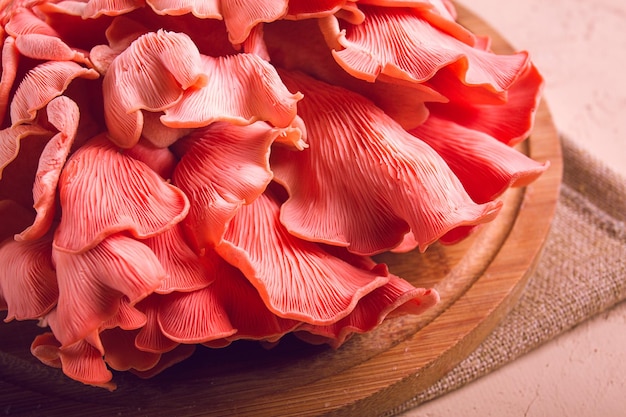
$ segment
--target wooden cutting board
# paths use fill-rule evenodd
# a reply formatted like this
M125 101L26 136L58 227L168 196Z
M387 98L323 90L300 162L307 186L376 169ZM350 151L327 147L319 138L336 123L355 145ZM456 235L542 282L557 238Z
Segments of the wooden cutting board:
M504 208L499 217L459 245L448 247L435 245L424 254L382 255L377 259L389 264L391 271L420 286L435 286L441 294L442 303L424 316L389 320L374 332L353 338L337 351L321 346L310 346L289 337L272 350L265 350L256 344L243 342L224 349L201 349L193 357L150 380L141 380L129 374L114 374L119 388L113 392L85 386L65 378L60 371L46 367L30 356L29 346L34 336L41 331L32 323L14 322L0 325L0 411L7 415L90 416L300 416L375 416L392 409L435 382L474 350L516 302L534 268L548 233L557 202L562 166L559 139L547 107L544 102L539 108L535 128L530 138L519 149L538 161L550 161L552 167L527 189L512 189L502 197ZM512 52L512 48L484 22L459 5L459 20L474 32L492 37L494 50L500 53Z

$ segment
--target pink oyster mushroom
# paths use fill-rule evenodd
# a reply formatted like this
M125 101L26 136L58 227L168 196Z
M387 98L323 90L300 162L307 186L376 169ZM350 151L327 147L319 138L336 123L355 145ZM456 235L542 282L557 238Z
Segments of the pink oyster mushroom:
M114 390L113 371L130 371L145 379L189 357L198 346L222 348L242 339L272 345L291 332L304 341L338 348L353 335L373 330L389 317L421 313L440 301L438 293L402 279L370 257L387 250L425 250L435 242L453 243L496 216L502 203L496 198L510 187L527 185L548 168L511 148L531 132L543 80L525 52L502 56L491 52L488 41L457 24L454 6L447 0L404 1L346 0L333 1L269 0L258 2L176 0L0 0L1 81L0 93L0 310L6 311L5 320L34 320L47 329L33 341L30 352L44 364L60 368L69 378Z

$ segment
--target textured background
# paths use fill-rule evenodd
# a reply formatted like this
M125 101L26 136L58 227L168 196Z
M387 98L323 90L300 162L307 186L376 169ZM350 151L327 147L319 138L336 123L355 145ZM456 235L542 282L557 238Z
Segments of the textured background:
M626 3L622 0L601 0L595 1L569 0L506 2L491 0L465 0L460 2L486 20L518 49L528 50L546 79L545 95L558 129L565 135L600 159L617 172L626 177L626 57ZM593 318L504 367L460 389L405 413L402 417L482 416L570 416L575 417L623 415L626 389L626 304L622 303L613 309Z

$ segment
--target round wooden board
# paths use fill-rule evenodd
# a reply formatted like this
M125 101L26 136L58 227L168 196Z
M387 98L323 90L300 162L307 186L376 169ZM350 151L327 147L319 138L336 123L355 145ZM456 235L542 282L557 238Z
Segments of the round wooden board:
M393 409L433 383L467 356L489 333L518 299L537 261L549 230L556 206L561 178L562 163L559 139L546 104L542 103L538 110L535 128L530 138L518 148L537 161L550 161L551 167L539 179L527 188L510 190L502 197L504 209L495 221L483 227L469 239L455 246L434 245L425 254L379 255L378 260L388 263L392 271L419 286L438 288L443 302L425 315L389 320L374 332L354 337L338 350L311 345L289 338L268 351L253 343L237 343L225 349L200 349L193 357L150 380L141 380L126 373L113 376L119 388L112 392L79 384L64 377L60 371L44 366L30 355L29 346L34 336L42 331L31 323L12 322L0 325L0 403L10 415L33 414L57 415L124 416L319 416L376 416ZM512 48L484 22L459 5L459 21L475 33L489 35L493 41L493 49L500 53L512 52Z

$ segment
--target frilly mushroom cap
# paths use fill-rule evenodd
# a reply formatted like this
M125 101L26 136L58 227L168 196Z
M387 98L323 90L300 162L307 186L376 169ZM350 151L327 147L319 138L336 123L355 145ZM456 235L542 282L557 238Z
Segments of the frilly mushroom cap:
M431 112L439 117L448 119L458 124L477 131L485 133L510 146L514 145L527 138L534 125L535 116L539 103L544 84L543 78L535 66L531 64L520 73L515 81L506 92L506 99L502 102L482 102L466 87L460 85L450 102L443 105L439 103L429 103L429 108ZM447 83L439 82L437 75L429 83L436 84L435 88L442 90L445 83L445 94L450 95L449 91L455 84L451 81Z
M320 18L334 14L340 10L349 1L345 0L288 0L288 10L285 18L297 20L304 19Z
M30 10L26 8L19 8L6 26L6 30L15 40L15 46L23 56L34 59L39 60L73 61L88 65L89 61L85 52L69 46L62 39L58 32Z
M135 338L138 331L128 331L117 327L103 331L100 335L104 349L104 360L109 367L118 371L127 371L131 369L139 371L147 371L153 368L159 363L161 354L143 351L137 348L135 344Z
M176 342L189 344L206 342L231 336L237 332L228 319L228 315L220 301L217 297L211 286L199 290L190 292L177 292L169 294L161 299L158 316L159 323L161 330L166 337Z
M57 285L55 269L51 257L51 235L35 241L21 242L8 239L0 244L0 293L0 299L3 299L7 309L7 315L4 321L19 320L36 320L44 316L56 305L59 292Z
M0 76L0 126L3 126L5 115L11 99L11 91L16 78L20 56L19 52L15 44L15 38L9 36L5 38L1 36L0 37L3 41L1 56L2 72Z
M31 346L31 353L38 358L44 363L53 366L62 367L64 374L73 379L88 384L114 390L116 385L111 382L112 376L111 371L107 368L100 351L86 341L82 340L70 346L65 347L61 346L52 333L46 333L36 336Z
M212 287L227 312L229 320L237 330L235 334L226 337L225 345L233 341L242 339L247 340L257 340L272 343L277 341L285 335L301 325L300 321L281 317L269 310L256 289L245 277L242 273L222 260L220 264L221 275L215 282ZM244 304L246 308L239 308Z
M116 16L128 13L141 7L145 4L144 0L88 0L82 4L84 4L81 15L82 19L94 19L103 15L110 16Z
M124 150L124 153L134 159L142 162L161 177L166 180L171 179L174 170L178 162L178 158L174 154L168 147L161 147L154 145L152 141L144 140L140 140L136 145L131 148Z
M357 78L373 81L381 74L391 77L412 82L423 82L428 80L440 69L446 66L452 66L460 79L465 83L471 85L484 85L495 92L505 91L515 80L518 75L528 64L528 54L523 52L512 55L497 55L479 48L475 48L435 28L418 14L406 9L398 8L384 8L364 5L359 7L367 16L361 25L344 24L343 32L338 32L337 41L340 47L333 52L338 63L348 72ZM402 43L395 40L402 39Z
M277 127L288 127L296 116L296 103L302 98L301 94L289 92L283 84L274 67L256 55L247 53L214 58L206 55L201 58L201 68L207 77L207 83L199 88L186 90L181 100L164 111L161 121L167 126L179 128L190 127L203 127L217 121L224 121L236 124L250 124L256 121L266 121Z
M460 180L472 199L478 203L483 203L494 200L510 187L526 186L544 172L548 168L549 163L539 163L529 158L524 154L486 134L457 124L450 120L431 115L427 121L409 133L430 145L446 162Z
M29 72L20 83L12 99L10 108L11 120L13 126L33 121L37 115L37 111L43 108L54 98L62 94L68 87L72 80L79 77L90 79L95 79L100 76L95 70L83 67L75 62L69 61L47 61L38 65L31 70Z
M60 368L62 367L59 355L60 344L51 332L47 332L36 336L31 345L31 353L43 363L54 368Z
M7 5L3 8L10 13L10 20L2 25L8 34L15 38L21 35L34 34L46 35L51 37L60 38L60 36L58 32L44 21L35 15L35 13L29 7L21 7L19 0L17 5ZM11 3L16 3L12 1Z
M38 125L25 124L11 127L0 130L0 179L2 179L5 168L19 156L22 140L35 136L37 138L30 138L29 141L34 141L41 142L42 138L45 142L52 136L52 132ZM31 154L29 160L33 159Z
M416 288L406 281L394 275L390 275L390 279L387 284L373 291L361 299L355 309L346 317L334 323L324 326L317 326L306 323L296 329L295 335L300 338L314 344L324 343L336 348L342 345L348 338L357 333L364 333L372 330L381 324L387 317L395 317L406 314L420 314L435 305L439 302L439 294L433 289Z
M102 75L106 74L113 61L139 37L149 32L151 30L143 24L135 20L125 16L118 16L112 20L106 29L105 34L108 44L98 44L92 47L89 52L89 58L94 68Z
M31 223L20 225L24 227L14 233L19 233L34 222L35 213L32 209L34 204L33 197L33 184L35 180L41 153L54 133L35 125L22 125L10 128L0 131L0 200L10 200L32 212Z
M115 316L124 297L133 305L146 297L159 287L166 274L153 252L144 244L131 238L119 234L110 236L88 251L77 253L70 253L53 249L52 256L56 267L59 295L57 306L48 316L48 321L56 337L64 346L68 346L97 332L105 322Z
M181 190L164 181L160 176L143 163L122 153L101 134L83 146L70 157L62 172L59 183L60 193L59 197L62 213L61 220L55 235L54 245L57 250L75 253L81 253L91 249L108 236L118 232L126 231L137 238L146 238L154 236L179 223L187 214L190 202Z
M203 291L212 294L216 303L220 305L226 316L221 320L226 320L237 331L221 338L212 337L203 344L213 347L218 346L223 347L238 339L266 341L271 343L278 340L287 333L298 327L301 323L296 320L286 319L278 316L269 310L258 292L238 269L232 266L213 252L205 255L210 258L216 275L215 281ZM220 329L218 324L215 329ZM240 308L243 304L246 308ZM216 331L211 332L216 335Z
M19 234L15 239L26 240L38 239L48 232L54 219L57 187L60 174L74 142L79 122L79 108L71 99L62 96L51 100L46 109L49 123L56 127L59 131L45 146L40 156L38 167L33 187L33 193L34 207L37 213L34 223Z
M279 220L279 203L273 194L266 192L250 204L241 208L229 224L221 244L216 247L216 251L227 261L241 270L246 277L257 290L270 311L281 317L316 324L329 324L347 316L355 307L361 298L378 287L385 285L389 278L371 271L358 268L338 258L331 256L317 244L299 239L288 232ZM249 230L254 230L256 234L251 234ZM270 252L265 248L274 248Z
M458 227L486 222L493 218L499 209L499 204L492 202L482 205L474 203L443 159L430 147L405 131L383 112L366 99L342 88L328 85L301 74L282 72L287 85L303 92L306 98L299 104L299 112L307 126L309 148L301 153L275 148L272 154L272 166L276 181L284 185L290 197L281 207L281 223L293 234L303 239L347 247L353 252L368 255L388 250L398 245L409 230L413 232L422 251L449 231Z
M316 18L298 21L277 21L264 27L264 38L271 62L283 69L302 71L320 80L349 89L371 100L388 115L399 123L406 129L416 127L428 117L427 102L445 102L449 100L439 92L424 84L399 80L381 75L373 82L355 78L338 65L324 40L324 32Z
M212 346L218 345L222 347L238 339L264 340L275 341L299 325L297 321L280 318L268 310L256 290L237 269L229 265L215 253L211 251L204 256L214 279L209 285L193 291L171 292L165 295L152 295L138 305L148 318L148 322L138 334L135 343L138 348L145 351L162 353L171 351L180 343L200 343Z
M182 225L192 246L198 253L219 243L229 221L241 206L252 202L262 193L272 178L269 163L270 148L275 139L281 134L282 130L273 128L262 121L245 126L238 126L226 123L215 123L206 128L197 130L176 146L183 154L174 172L173 181L189 197L191 206L188 216L183 220Z
M137 308L141 310L146 316L146 324L140 329L135 338L135 346L142 351L158 353L165 353L173 350L180 344L164 335L159 323L159 312L163 296L154 293L138 303Z
M213 265L202 257L198 256L187 243L182 232L180 225L177 225L151 238L146 239L142 242L152 249L167 274L166 278L162 281L160 287L155 290L156 293L165 294L177 291L188 292L198 290L206 287L212 283L215 278L215 274L212 270Z
M197 17L205 19L222 19L222 16L220 12L220 0L146 0L146 2L157 14L178 16L190 13Z
M222 16L223 16L231 43L235 45L242 44L246 39L254 27L265 22L272 22L282 18L287 12L288 0L259 0L255 2L244 2L233 0L221 0L220 3Z
M417 14L426 20L433 26L442 31L452 36L458 40L469 45L474 45L479 42L478 37L461 25L456 20L457 14L454 5L448 0L431 0L413 1L409 0L405 1L391 0L359 0L357 4L385 7L402 7L411 8L413 12Z
M167 109L180 100L185 89L202 86L206 81L206 75L202 72L200 55L195 43L185 34L160 30L144 34L132 42L130 46L113 59L104 77L103 87L104 91L104 113L110 139L122 148L130 148L140 140L143 123L142 110L157 112Z
M131 303L127 297L122 297L115 315L102 323L99 330L101 331L118 327L124 330L136 330L141 328L146 325L148 319L146 315L135 306L137 306L136 302Z

